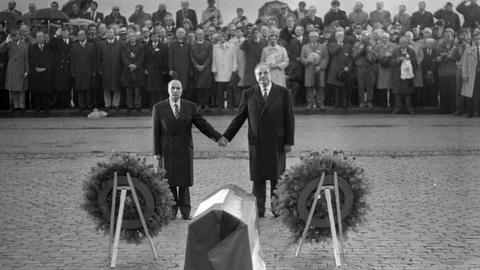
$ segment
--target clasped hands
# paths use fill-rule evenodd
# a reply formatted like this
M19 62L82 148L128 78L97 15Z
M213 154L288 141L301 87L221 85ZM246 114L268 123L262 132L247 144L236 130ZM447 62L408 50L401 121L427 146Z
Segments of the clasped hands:
M222 136L217 142L219 147L225 147L227 146L229 142L226 138Z

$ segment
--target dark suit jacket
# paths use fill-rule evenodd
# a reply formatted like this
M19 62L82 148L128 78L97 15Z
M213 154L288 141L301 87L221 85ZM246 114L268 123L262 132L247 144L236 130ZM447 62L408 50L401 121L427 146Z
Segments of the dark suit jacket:
M290 61L296 61L296 57L300 57L302 48L303 46L304 45L309 43L309 41L307 37L303 36L302 42L300 43L297 39L297 38L292 39L288 44L286 49L287 49L288 56Z
M54 62L53 52L46 44L41 52L38 44L31 44L28 49L28 56L29 76L28 74L29 82L29 91L52 91L53 72L53 68ZM35 67L44 68L46 69L46 71L40 72L36 72Z
M295 32L294 30L296 26L294 26L291 31L290 29L289 31L288 27L284 27L280 32L280 39L284 40L286 43L287 45L294 37L295 39Z
M151 40L145 47L145 68L148 72L147 80L147 84L146 91L156 91L165 93L167 85L168 63L168 45L163 43L159 42L156 48L152 47L154 46Z
M431 84L434 82L431 80L436 78L437 70L437 63L436 59L438 55L438 52L436 48L432 49L431 55L428 55L427 48L423 48L423 53L424 57L422 62L421 63L422 68L423 78L425 84ZM431 74L427 76L428 72L431 72Z
M285 171L286 154L285 156L284 145L294 145L294 119L292 99L288 89L273 84L266 102L263 97L259 86L257 85L244 91L237 114L232 121L225 132L224 137L230 141L233 139L246 120L248 119L248 135L250 166L250 176L252 181L273 180L279 179L280 175Z
M71 55L72 45L74 41L70 39L67 45L62 38L52 38L48 44L49 47L53 50L55 55L54 74L54 79L53 86L55 90L64 91L70 91L72 84L70 68L71 68Z
M166 171L166 176L170 186L188 187L193 185L193 151L192 126L194 125L206 136L217 141L221 138L221 134L216 131L200 114L196 105L188 100L181 99L180 111L178 119L175 118L168 99L166 99L154 105L153 110L153 151L154 155L162 155L164 159L164 167Z
M84 48L78 41L72 45L71 70L72 76L74 76L76 90L91 90L93 86L92 83L93 76L96 72L96 56L95 45L92 43L87 41Z
M316 16L315 17L313 21L310 17L311 16L306 16L308 17L304 17L301 21L301 24L305 29L308 24L313 24L314 27L320 29L318 30L323 30L324 26L321 18Z
M197 17L196 12L192 9L187 9L187 14L185 17L184 14L183 9L181 9L176 12L176 21L175 21L177 26L181 27L184 19L189 19L192 23L194 28L196 28L197 24Z
M419 11L412 13L411 22L411 26L420 26L421 30L422 29L426 27L432 27L434 24L434 20L433 15L431 12L425 11L422 15Z
M95 14L95 18L92 18L92 14L91 12L87 12L85 17L94 21L97 23L103 23L104 19L104 14L100 12L97 11Z

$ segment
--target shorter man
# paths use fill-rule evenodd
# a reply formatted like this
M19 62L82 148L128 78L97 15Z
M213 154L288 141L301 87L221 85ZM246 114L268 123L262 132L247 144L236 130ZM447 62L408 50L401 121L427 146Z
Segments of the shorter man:
M192 128L193 124L205 135L209 138L217 142L222 146L226 146L228 141L218 132L203 118L195 104L180 97L183 91L181 82L177 80L171 80L168 85L169 98L154 105L153 110L153 154L159 161L159 165L166 170L166 175L176 204L173 207L173 218L175 218L179 208L184 220L189 220L191 207L189 187L193 185L193 151Z

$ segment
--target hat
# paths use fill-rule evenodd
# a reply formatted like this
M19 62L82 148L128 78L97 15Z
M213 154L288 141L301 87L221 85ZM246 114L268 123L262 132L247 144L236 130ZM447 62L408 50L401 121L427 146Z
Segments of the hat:
M119 29L117 34L119 35L122 35L127 34L127 28L123 27L122 27L120 28Z

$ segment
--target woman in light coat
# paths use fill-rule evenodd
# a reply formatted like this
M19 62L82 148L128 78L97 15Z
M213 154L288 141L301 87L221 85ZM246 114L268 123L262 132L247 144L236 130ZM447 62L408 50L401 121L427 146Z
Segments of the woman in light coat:
M274 83L283 87L286 87L286 82L285 69L289 64L289 60L287 52L285 48L277 44L278 38L278 33L271 33L269 36L269 45L263 49L261 58L261 62L265 62L269 66L271 70L271 81Z
M29 44L25 42L18 31L14 31L8 36L4 42L0 44L0 53L8 52L8 59L9 57L6 73L6 77L5 88L9 91L11 103L13 103L13 110L21 110L23 113L25 109L25 93L28 86L26 78L28 71L27 50Z
M381 33L380 40L374 48L377 53L378 57L378 67L377 86L375 90L374 99L378 105L386 107L389 105L393 105L391 101L391 95L392 83L392 67L390 64L392 55L397 46L395 43L390 42L390 35L387 33Z

